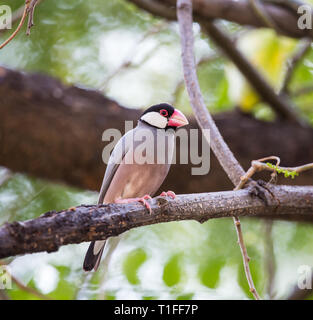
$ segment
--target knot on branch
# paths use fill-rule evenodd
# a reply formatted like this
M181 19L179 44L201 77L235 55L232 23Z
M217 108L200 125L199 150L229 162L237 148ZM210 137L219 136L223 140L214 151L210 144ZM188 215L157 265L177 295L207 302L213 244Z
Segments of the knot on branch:
M256 197L260 199L266 205L264 206L269 206L274 199L275 201L275 202L279 204L279 202L272 191L271 192L270 186L269 184L262 180L257 180L259 181L251 181L249 184L249 193L252 197Z
M157 197L156 199L157 205L161 208L162 208L166 207L169 203L170 202L166 199L162 197Z

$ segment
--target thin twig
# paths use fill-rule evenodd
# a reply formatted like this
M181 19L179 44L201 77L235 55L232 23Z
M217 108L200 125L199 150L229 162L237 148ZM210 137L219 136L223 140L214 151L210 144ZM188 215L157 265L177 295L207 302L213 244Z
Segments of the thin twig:
M251 292L256 300L260 300L260 298L257 292L252 278L250 269L249 264L250 259L248 255L247 250L245 245L241 228L241 224L239 218L235 216L234 215L233 219L236 229L238 240L238 244L239 244L243 260L244 267L245 273L249 287L250 292Z
M293 55L287 63L287 69L280 93L288 93L288 87L289 85L295 70L301 61L309 51L311 48L312 39L304 39L299 42L298 47L295 54Z
M39 1L40 0L31 0L28 10L28 21L27 26L26 35L30 35L30 31L31 29L34 25L34 12L35 8Z
M23 25L28 13L29 0L27 0L28 2L27 2L28 4L25 4L23 14L18 26L14 32L13 32L11 36L0 45L0 49L1 49L6 46L9 42L13 40L13 39L21 29Z
M260 297L255 287L252 277L249 264L250 260L250 258L248 255L246 247L244 242L243 235L241 227L241 223L238 217L234 215L233 219L238 239L238 244L239 244L243 260L244 269L249 288L250 291L256 300L260 300ZM239 190L245 185L241 185L241 183L236 187L234 189L235 191Z
M272 179L277 175L277 170L281 170L291 172L295 172L299 173L308 170L313 169L313 163L308 164L296 167L290 167L288 168L279 166L280 162L280 158L275 156L270 156L261 159L252 161L251 166L244 176L241 177L241 181L237 187L233 190L238 190L244 187L244 186L252 177L256 172L264 170L271 171L272 173ZM233 219L236 227L237 233L242 254L243 258L246 276L249 284L250 290L256 299L260 299L255 289L251 275L249 267L249 263L250 259L247 254L241 230L240 222L238 218L234 217ZM262 162L270 160L276 160L276 166L271 167ZM270 277L270 283L272 284L273 279ZM272 290L270 290L270 297L272 294ZM271 265L271 269L274 267Z
M278 170L300 173L305 171L312 170L313 168L313 163L309 163L304 165L293 167L283 167L278 165L278 164L273 168L274 167L270 167L265 163L263 163L263 161L270 160L275 157L268 157L258 160L256 160L252 161L252 167L254 167L256 171L260 171L265 170L274 172Z
M274 174L276 175L278 171L299 173L313 169L313 163L311 163L299 166L293 167L285 167L279 166L280 160L280 158L276 156L271 156L260 159L251 161L251 166L247 172L241 177L241 181L239 185L238 186L239 189L243 188L245 184L249 181L256 172L265 171L270 171ZM273 160L277 161L275 166L270 166L266 163L263 162L269 160Z

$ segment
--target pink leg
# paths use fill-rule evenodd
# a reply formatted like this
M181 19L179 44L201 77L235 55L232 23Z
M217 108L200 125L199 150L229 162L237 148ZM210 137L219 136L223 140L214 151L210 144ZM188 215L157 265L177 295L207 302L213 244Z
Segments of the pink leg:
M173 191L169 191L165 192L164 191L159 195L161 196L165 196L166 197L167 196L172 198L173 199L177 198L176 197L176 195Z
M150 204L145 200L149 200L152 199L150 195L144 195L146 196L135 198L117 199L116 198L115 203L125 203L140 202L147 208L150 214L152 213L152 210Z

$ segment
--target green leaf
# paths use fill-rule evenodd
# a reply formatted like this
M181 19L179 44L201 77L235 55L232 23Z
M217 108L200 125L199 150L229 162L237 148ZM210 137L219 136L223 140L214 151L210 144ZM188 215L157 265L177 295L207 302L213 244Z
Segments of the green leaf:
M213 289L217 287L218 282L220 278L220 272L222 268L223 268L225 264L225 260L222 258L215 259L214 257L210 257L212 258L206 264L201 266L199 272L199 276L202 283L203 284L209 288Z
M147 259L147 255L145 251L143 249L139 248L139 249L134 250L128 254L123 263L123 271L127 279L131 284L136 285L140 283L140 281L138 277L138 270L141 266L146 260Z
M163 280L167 286L171 287L176 285L180 282L181 276L180 257L180 253L176 255L172 256L166 264L164 268L163 275Z

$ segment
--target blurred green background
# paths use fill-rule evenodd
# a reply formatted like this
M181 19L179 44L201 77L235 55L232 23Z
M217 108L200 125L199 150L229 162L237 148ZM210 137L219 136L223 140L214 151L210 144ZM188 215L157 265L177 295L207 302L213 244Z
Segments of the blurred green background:
M182 83L179 34L177 24L165 22L139 10L133 5L123 0L43 0L35 11L35 25L29 38L24 35L25 27L7 47L0 51L0 64L11 68L34 72L41 72L58 78L66 83L99 89L107 96L128 107L141 108L162 101L172 102L186 112L191 112L186 92ZM246 282L235 230L231 219L218 219L201 224L190 221L155 225L132 230L125 235L114 254L106 276L108 280L104 281L106 270L100 267L97 273L85 274L82 269L82 262L89 243L63 246L58 252L27 255L4 261L10 265L12 274L24 284L54 299L247 299L251 298ZM194 24L196 56L199 64L198 74L207 106L214 113L232 109L237 106L263 120L271 120L273 115L270 109L261 102L231 63L221 56L209 39L200 32L199 26ZM58 210L81 204L91 204L97 202L97 193L69 187L15 173L0 186L0 224L9 221L30 219L50 210ZM297 282L299 265L313 265L313 229L310 225L277 221L273 223L273 246L276 269L273 285L274 298L284 298ZM297 40L277 36L274 31L243 28L224 21L223 26L236 38L239 47L269 80L276 90L280 89L288 58L293 54L297 46ZM268 257L266 221L253 219L242 219L244 235L251 261L252 274L259 292L264 298L268 297L268 260L274 257ZM313 52L312 48L294 74L290 88L291 93L313 84ZM306 94L294 95L293 99L305 117L313 124L313 90ZM10 299L39 299L35 295L21 289L13 282L13 289L5 291ZM23 0L1 0L1 4L9 4L14 11L24 4ZM0 32L0 41L4 40L12 31ZM1 169L0 176L7 173L5 169ZM130 65L122 67L129 61Z

